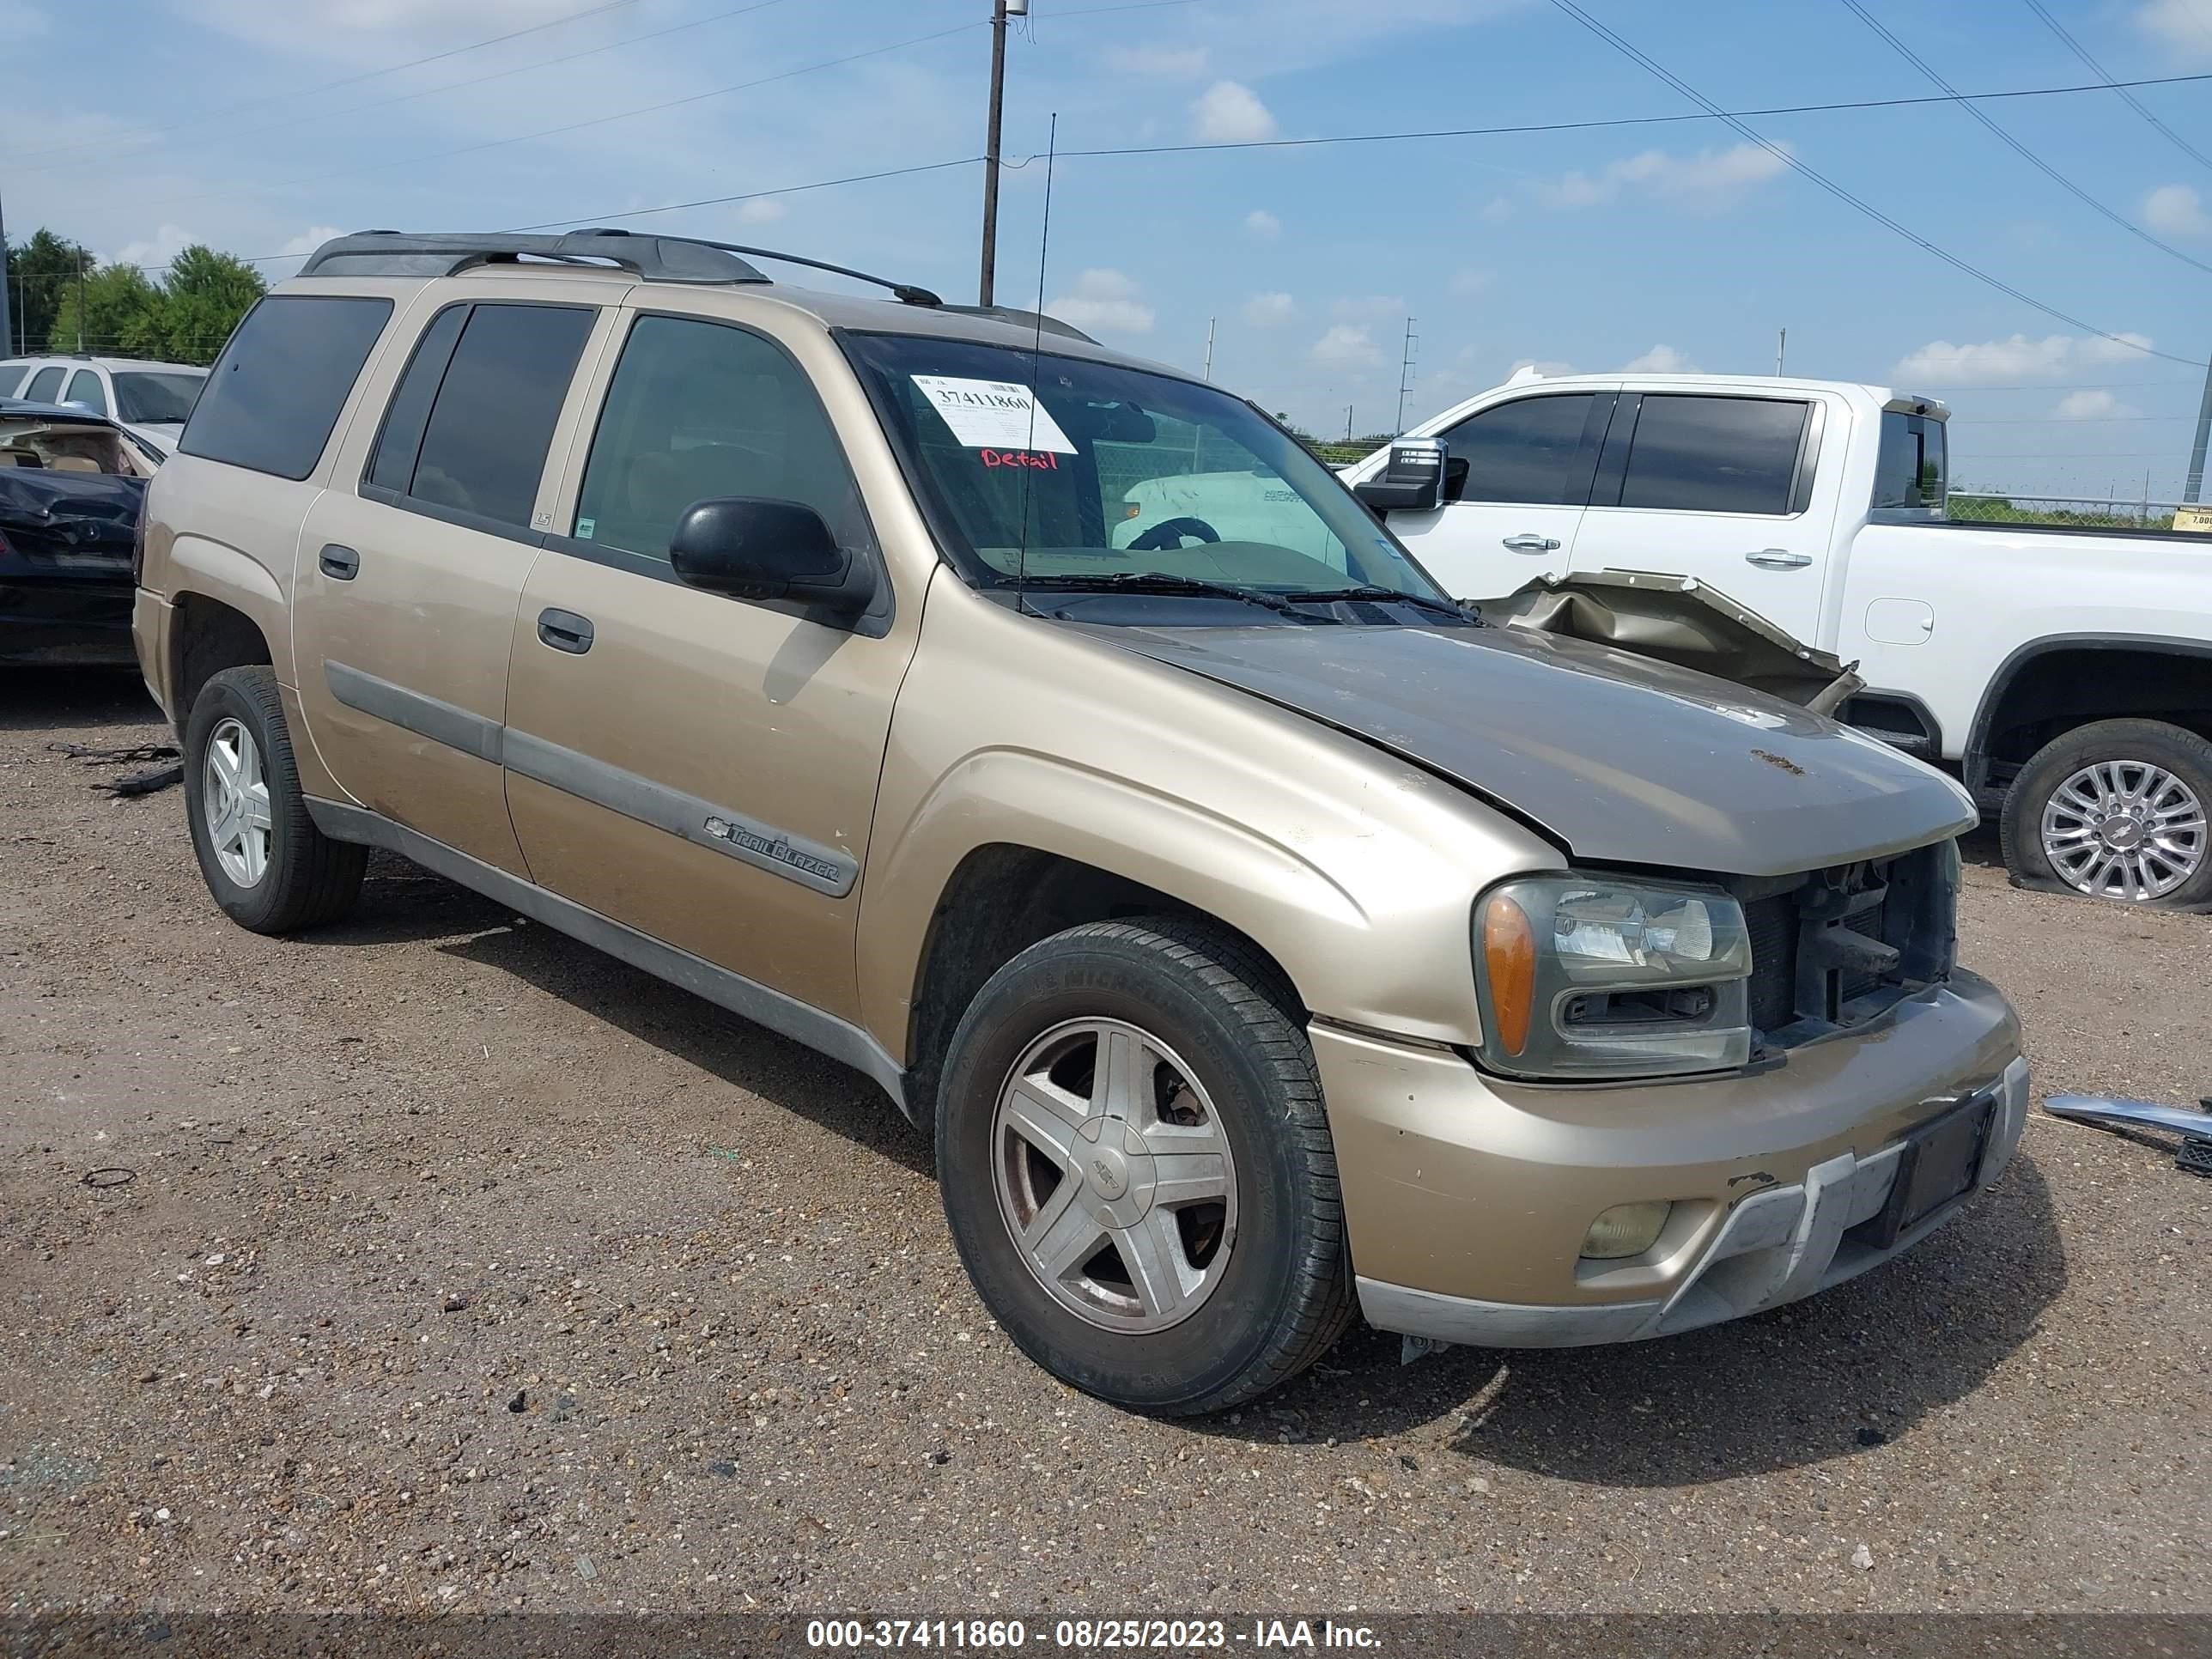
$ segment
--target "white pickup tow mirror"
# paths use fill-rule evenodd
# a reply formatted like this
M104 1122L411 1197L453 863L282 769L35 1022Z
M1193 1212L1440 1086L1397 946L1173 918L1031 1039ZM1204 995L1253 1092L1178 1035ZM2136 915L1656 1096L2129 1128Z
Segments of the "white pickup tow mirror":
M1358 498L1376 511L1431 511L1442 504L1447 462L1446 444L1436 438L1401 437L1392 441L1387 463L1380 473L1354 487Z

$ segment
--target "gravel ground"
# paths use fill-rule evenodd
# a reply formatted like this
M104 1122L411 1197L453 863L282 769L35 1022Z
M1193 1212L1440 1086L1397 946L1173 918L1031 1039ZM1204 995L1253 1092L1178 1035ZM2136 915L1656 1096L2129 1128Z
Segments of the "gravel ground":
M1911 1256L1815 1301L1740 1324L1628 1349L1504 1355L1462 1349L1401 1368L1395 1339L1358 1329L1319 1370L1243 1414L1181 1425L1128 1418L1050 1382L995 1332L969 1291L944 1229L927 1148L861 1078L406 866L379 861L349 925L288 943L234 928L204 895L183 828L181 791L116 803L46 744L159 741L158 717L126 681L51 676L0 681L0 1612L108 1607L1182 1613L1306 1609L2212 1609L2197 1556L2212 1526L2204 1284L2212 1189L2150 1147L2037 1115L2002 1186ZM2014 892L1986 863L1968 872L1965 957L2013 996L2026 1018L2039 1090L2123 1091L2180 1103L2212 1086L2212 923ZM134 1171L127 1185L87 1186L98 1167Z

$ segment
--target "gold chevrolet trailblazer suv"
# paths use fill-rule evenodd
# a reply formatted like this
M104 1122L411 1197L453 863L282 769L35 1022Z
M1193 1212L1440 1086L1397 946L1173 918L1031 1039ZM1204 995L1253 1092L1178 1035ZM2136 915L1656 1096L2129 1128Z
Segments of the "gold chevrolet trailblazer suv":
M932 1135L951 1233L987 1309L1042 1367L1125 1407L1189 1414L1245 1401L1314 1362L1352 1317L1429 1342L1525 1346L1609 1343L1678 1333L1809 1295L1908 1249L1998 1176L2020 1138L2029 1090L2014 1013L1954 958L1955 836L1976 820L1968 795L1934 769L1798 707L1623 653L1482 623L1439 589L1373 513L1275 422L1221 388L1113 352L1048 317L951 305L902 283L880 301L774 284L751 260L819 263L725 245L594 229L560 236L361 234L328 242L240 324L149 495L134 627L142 672L184 742L190 834L214 898L241 926L276 934L331 921L354 902L369 848L384 848L855 1068ZM1164 508L1159 478L1243 474L1235 534ZM1555 462L1504 447L1466 458L1486 473Z

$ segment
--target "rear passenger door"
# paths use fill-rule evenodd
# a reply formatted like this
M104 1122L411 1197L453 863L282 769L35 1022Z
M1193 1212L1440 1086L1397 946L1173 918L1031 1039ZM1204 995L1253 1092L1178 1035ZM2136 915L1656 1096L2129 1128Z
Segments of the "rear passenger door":
M1565 574L1614 397L1607 389L1540 393L1491 404L1437 434L1449 447L1443 506L1427 513L1390 512L1389 526L1455 597L1477 599L1503 597L1537 576Z
M544 539L539 507L547 460L602 310L564 295L560 300L453 299L430 315L387 393L367 404L301 532L295 589L295 649L301 701L323 761L344 791L361 805L511 873L527 874L507 810L500 757L510 645L520 594Z
M750 495L811 507L842 544L884 567L845 450L805 367L766 330L707 318L641 313L631 322L596 418L580 428L573 499L531 575L516 623L508 693L508 803L534 880L574 902L806 1004L850 1018L858 1013L854 945L859 887L894 700L916 638L911 622L895 629L887 578L871 611L855 621L823 621L793 602L744 600L690 586L673 574L669 537L687 507L702 499Z
M29 377L21 395L25 400L52 404L58 401L64 375L66 371L64 366L50 364L37 368Z
M1578 570L1636 569L1695 576L1808 643L1817 641L1832 503L1821 509L1813 498L1825 404L1818 399L1701 393L1650 392L1624 396L1615 416L1572 561Z

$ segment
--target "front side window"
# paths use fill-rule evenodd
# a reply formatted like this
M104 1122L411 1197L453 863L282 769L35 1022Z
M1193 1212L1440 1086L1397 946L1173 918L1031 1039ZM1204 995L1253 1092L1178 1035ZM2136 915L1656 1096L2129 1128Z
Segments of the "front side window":
M105 415L109 412L106 392L96 373L89 369L78 371L71 377L64 401L83 406L95 413Z
M1882 414L1872 507L1875 508L1938 509L1945 504L1947 486L1947 428L1945 421L1893 410Z
M31 379L23 394L27 400L51 403L55 401L61 387L65 370L61 366L49 366L39 370Z
M384 297L280 295L261 299L241 322L209 375L179 444L179 452L295 480L306 478L313 470L361 371L392 313L392 301Z
M1436 603L1441 592L1320 461L1253 408L1215 387L1114 363L964 340L906 336L852 336L845 341L953 563L972 584L997 589L1041 581L1060 586L1167 580L1246 590L1267 604L1358 587Z
M1467 463L1466 479L1447 493L1461 501L1582 506L1587 500L1596 458L1595 443L1584 441L1595 394L1578 393L1529 397L1486 408L1440 435L1447 447L1449 474L1458 474L1458 461Z
M112 372L118 418L127 422L143 424L181 424L187 421L207 377L197 373L139 371Z
M1778 515L1790 512L1790 501L1809 404L1771 398L1644 394L1634 428L1619 506L1631 507Z
M804 371L774 343L741 328L701 320L647 314L635 320L614 373L586 461L571 533L577 538L665 562L673 531L686 509L699 500L754 496L796 502L815 509L842 546L869 545L871 535L842 448Z
M441 362L428 343L452 312L434 322L393 398L370 477L417 502L502 526L529 526L553 432L597 313L584 307L482 302L468 308L447 359ZM411 461L403 444L392 453L385 441L409 428L411 410L428 388L421 378L434 374L436 379Z

